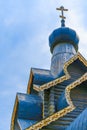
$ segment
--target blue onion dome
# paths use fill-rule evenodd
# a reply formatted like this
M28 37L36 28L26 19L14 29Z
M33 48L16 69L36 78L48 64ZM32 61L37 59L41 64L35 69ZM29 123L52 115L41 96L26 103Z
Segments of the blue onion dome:
M73 29L63 26L59 28L54 30L50 36L49 37L49 44L51 52L53 52L54 47L60 43L69 43L73 44L74 47L77 52L78 50L78 48L79 38L76 32L76 31L73 30Z

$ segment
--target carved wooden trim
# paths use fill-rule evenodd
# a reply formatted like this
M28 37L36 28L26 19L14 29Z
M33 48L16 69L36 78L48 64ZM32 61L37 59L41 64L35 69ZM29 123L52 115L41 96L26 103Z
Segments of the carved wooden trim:
M70 90L72 89L84 81L87 80L87 73L85 74L80 78L68 86L67 87L65 91L65 94L67 102L69 105L69 106L58 112L53 114L53 115L50 116L45 119L43 119L43 120L28 128L25 130L38 130L54 121L70 112L74 109L75 109L75 107L72 102L70 96ZM42 91L49 88L54 86L58 84L59 83L64 82L62 81L66 80L70 78L70 76L67 70L67 67L73 62L77 59L78 59L86 66L87 66L87 62L83 56L78 52L77 54L64 64L64 68L65 76L63 76L60 78L54 80L50 82L40 86L41 87L34 86L34 89L37 91ZM14 130L14 122L16 114L18 103L18 99L16 96L16 99L13 112L12 116L11 125L11 130ZM32 75L33 77L32 71L30 77L30 83L28 84L31 84L32 80ZM30 85L28 85L27 93L30 93Z
M77 54L64 64L63 71L64 69L65 75L52 81L50 81L50 82L40 86L36 85L33 85L33 89L34 89L39 92L40 91L42 91L49 88L54 86L57 85L57 84L62 82L70 78L70 76L67 70L67 67L76 60L78 59L86 66L87 66L87 62L83 56L78 52Z
M33 77L33 73L31 68L29 80L27 88L27 93L30 94L30 90L32 82Z
M69 106L65 108L64 109L59 111L60 112L57 112L43 120L39 122L34 125L33 125L25 130L38 130L45 126L46 126L52 122L55 121L61 117L65 115L75 109L75 106L74 106L72 101L70 97L70 93L71 89L75 88L76 86L80 84L86 80L87 80L87 74L86 72L83 76L71 84L66 87L65 91L65 95L67 102Z
M14 107L11 120L11 130L14 130L14 123L16 115L18 103L18 97L16 96L15 104Z

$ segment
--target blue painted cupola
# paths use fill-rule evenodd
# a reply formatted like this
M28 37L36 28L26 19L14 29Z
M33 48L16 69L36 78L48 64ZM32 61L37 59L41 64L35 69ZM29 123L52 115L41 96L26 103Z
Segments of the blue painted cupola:
M65 21L63 20L61 20L61 27L57 29L54 30L49 37L49 44L51 52L53 53L53 50L55 46L61 43L71 43L74 47L77 52L78 50L78 48L79 38L75 30L72 29L68 27L65 27Z
M58 74L59 76L62 70L62 68L65 62L69 60L72 56L74 56L78 50L79 37L78 36L76 32L75 30L74 32L74 30L70 28L65 26L65 18L63 12L63 11L67 11L68 10L63 8L65 7L61 6L60 8L57 8L57 10L61 10L62 11L62 15L59 17L63 18L61 20L61 27L58 27L60 28L54 30L49 37L49 44L51 52L53 56L52 55L51 66L51 70L52 76L53 74L55 78L56 76L57 78Z
M49 44L51 52L53 52L54 47L58 44L63 43L67 43L65 42L70 43L74 46L74 47L77 52L78 48L79 38L75 30L72 29L68 27L65 27L65 20L64 19L66 18L63 13L63 11L68 11L68 9L64 9L64 8L62 5L59 9L58 7L57 10L61 10L62 11L62 15L59 17L62 18L61 21L61 27L57 29L54 30L49 37Z

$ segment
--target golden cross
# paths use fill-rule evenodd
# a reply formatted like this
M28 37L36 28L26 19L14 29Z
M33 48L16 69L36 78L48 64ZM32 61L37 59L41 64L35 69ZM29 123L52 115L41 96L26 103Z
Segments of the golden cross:
M68 9L64 9L64 7L62 5L60 8L56 8L56 10L60 10L62 14L61 16L60 14L60 18L65 19L67 18L64 16L64 11L68 11Z

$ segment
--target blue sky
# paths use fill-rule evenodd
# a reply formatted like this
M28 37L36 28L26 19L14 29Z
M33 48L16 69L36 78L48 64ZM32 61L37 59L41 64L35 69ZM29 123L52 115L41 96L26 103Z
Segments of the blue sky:
M87 5L87 1L85 0L69 0L36 0L1 0L0 3L0 88L1 92L0 97L0 130L10 130L10 124L16 93L19 92L25 93L27 89L27 85L29 77L30 68L32 67L41 68L50 68L51 55L50 50L48 44L48 38L50 34L55 28L60 27L60 21L59 16L60 12L56 11L56 7L60 7L62 5L69 9L69 11L64 15L67 17L66 22L66 26L68 26L76 30L80 38L79 46L79 50L84 57L87 58Z

